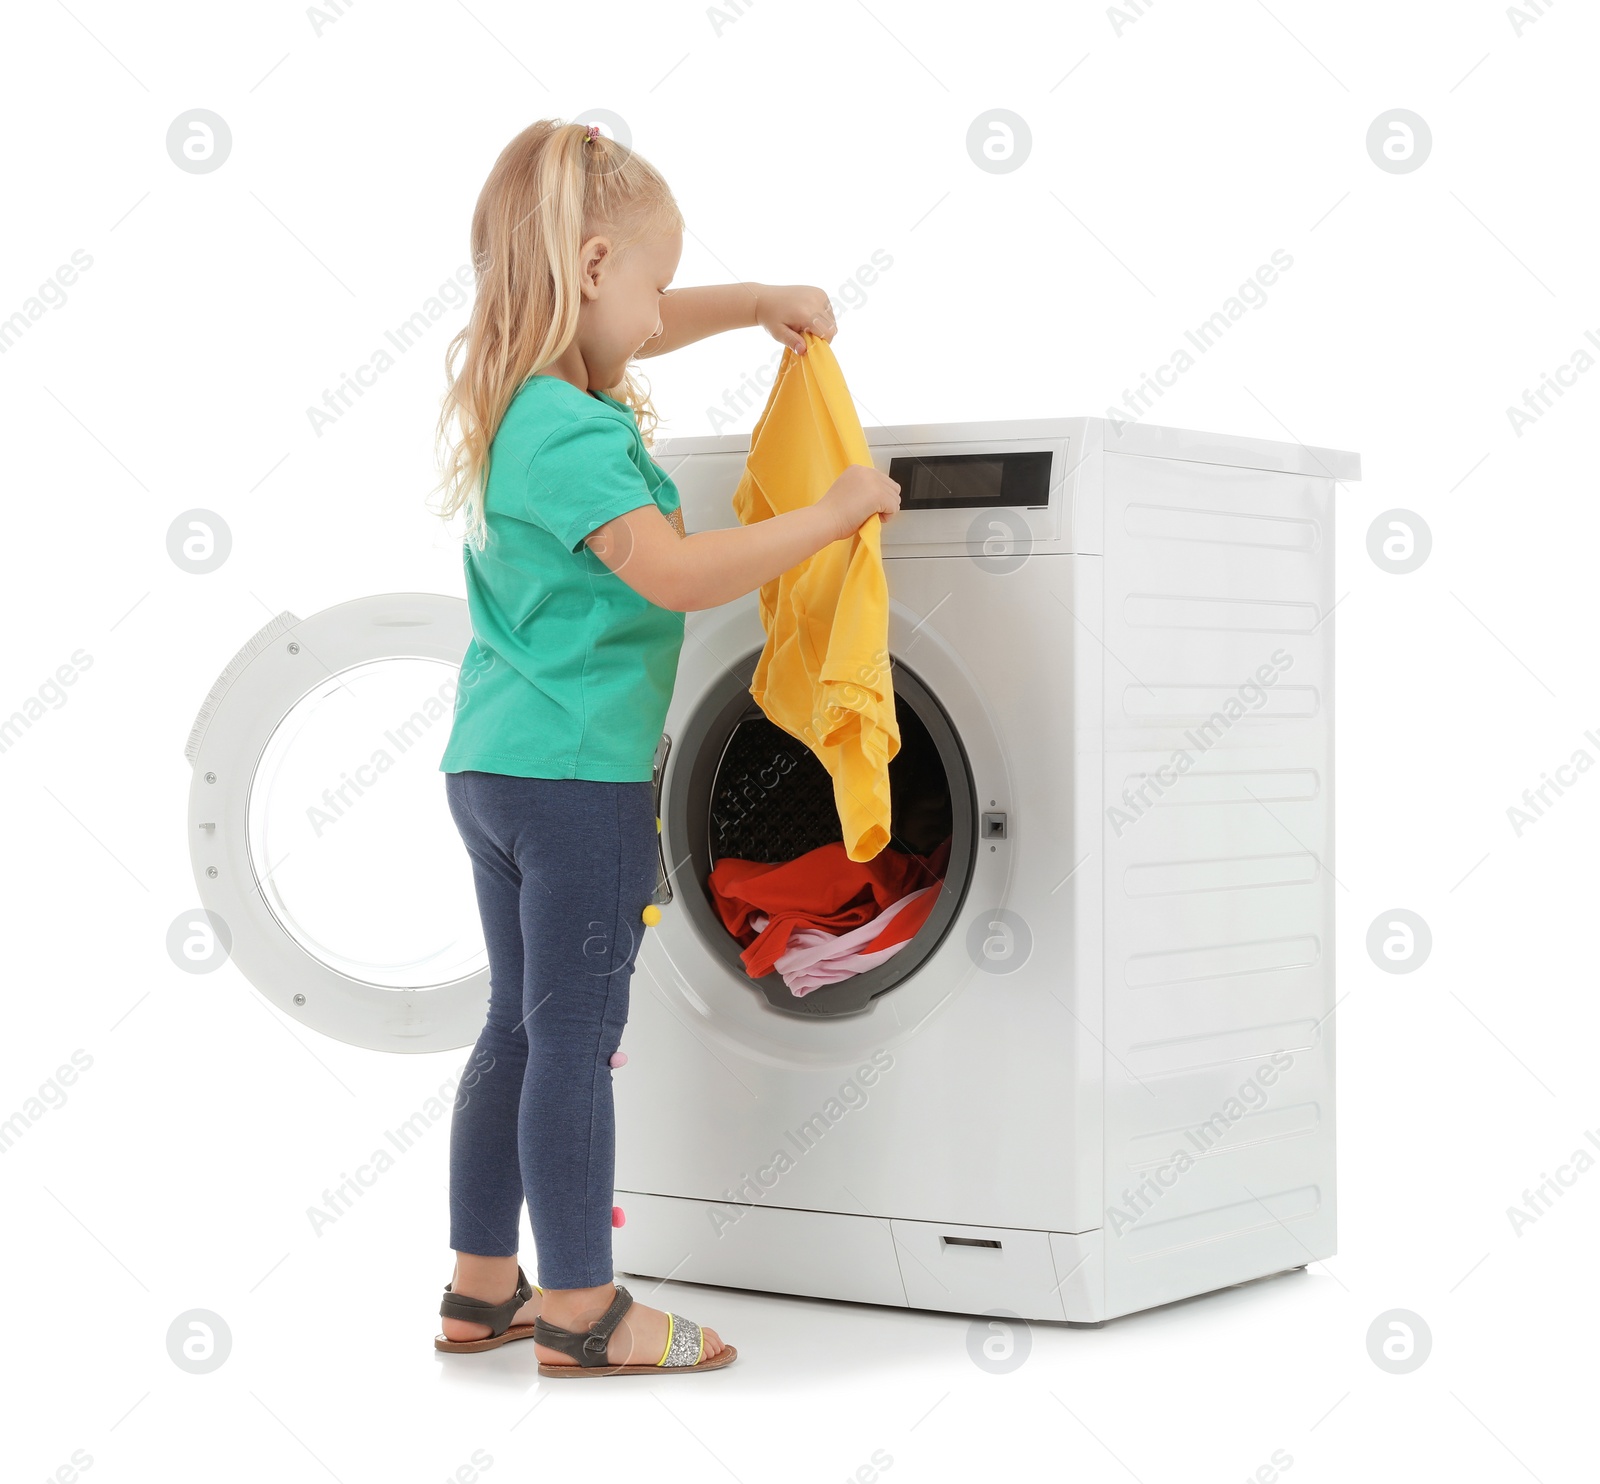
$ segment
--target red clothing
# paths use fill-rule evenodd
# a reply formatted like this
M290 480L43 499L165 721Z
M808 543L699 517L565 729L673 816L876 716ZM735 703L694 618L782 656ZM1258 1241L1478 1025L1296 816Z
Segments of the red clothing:
M944 879L952 837L947 837L929 856L921 857L887 847L868 861L851 861L842 840L819 847L785 863L762 863L729 857L719 861L708 877L713 903L725 927L744 947L741 957L751 978L760 978L773 971L795 928L812 927L838 934L868 923L906 895ZM892 918L880 938L860 951L875 950L909 938L921 927L942 893L930 892ZM768 922L758 933L749 921L757 913L767 914Z

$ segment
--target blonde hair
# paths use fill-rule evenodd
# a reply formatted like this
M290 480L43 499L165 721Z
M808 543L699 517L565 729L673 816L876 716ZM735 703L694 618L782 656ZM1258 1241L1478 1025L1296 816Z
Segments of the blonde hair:
M476 289L469 322L450 342L444 355L447 385L435 434L443 477L430 494L443 489L446 499L434 512L447 521L466 508L466 538L481 550L487 537L484 507L490 446L509 404L528 379L560 356L576 336L581 298L578 282L581 243L602 232L618 251L646 237L684 228L683 218L666 182L645 159L619 142L580 125L542 119L521 132L501 152L479 193L470 230ZM601 389L631 409L648 446L658 419L645 386L628 369L616 386Z

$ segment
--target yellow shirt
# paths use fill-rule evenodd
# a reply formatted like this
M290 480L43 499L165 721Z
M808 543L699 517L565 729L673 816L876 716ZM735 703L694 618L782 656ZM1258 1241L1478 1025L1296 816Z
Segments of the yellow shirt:
M850 537L834 542L759 590L760 615L767 637L749 691L770 721L808 746L830 773L847 856L853 861L872 860L890 840L889 764L900 748L888 648L888 592L880 545L881 517L873 515ZM743 525L816 503L849 464L872 465L872 458L840 368L828 343L807 330L805 356L786 349L767 403L753 431L745 471L732 502Z

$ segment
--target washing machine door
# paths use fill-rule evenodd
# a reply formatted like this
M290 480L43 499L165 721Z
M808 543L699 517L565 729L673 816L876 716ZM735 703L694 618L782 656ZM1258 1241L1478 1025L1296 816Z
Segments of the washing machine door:
M439 764L451 727L460 663L472 634L465 600L441 595L402 593L361 598L305 618L283 612L250 638L211 688L185 746L193 772L188 813L191 855L202 908L185 928L180 949L197 967L229 958L268 1001L300 1024L347 1043L385 1051L430 1052L472 1045L482 1025L488 1004L488 967L468 864L449 812Z
M970 882L978 827L970 766L956 726L927 684L901 659L890 666L901 746L889 766L891 851L915 863L905 868L911 891L930 887L939 893L923 926L891 958L849 977L796 995L779 971L752 978L741 960L741 943L726 930L707 885L717 864L726 859L774 864L794 861L821 847L842 844L836 784L810 748L767 718L749 693L760 653L758 646L718 672L684 713L678 732L664 734L657 756L658 813L663 821L660 881L655 901L678 904L709 953L781 1014L811 1020L857 1015L908 979L934 953L955 921ZM672 759L670 786L661 791Z
M745 944L729 932L709 883L720 859L789 862L842 837L833 781L808 746L767 720L750 696L750 686L765 638L754 598L693 616L692 641L684 646L658 761L658 813L661 817L660 926L648 933L639 959L648 996L729 1067L750 1061L771 1068L836 1067L910 1036L971 977L976 964L965 938L973 928L970 898L1003 902L1010 863L1005 841L1007 803L980 799L976 777L999 780L1003 754L990 709L981 703L953 646L913 609L890 603L890 670L902 745L889 767L892 800L889 849L942 863L941 874L926 877L939 891L925 924L895 955L857 974L796 996L779 971L753 978L741 958Z

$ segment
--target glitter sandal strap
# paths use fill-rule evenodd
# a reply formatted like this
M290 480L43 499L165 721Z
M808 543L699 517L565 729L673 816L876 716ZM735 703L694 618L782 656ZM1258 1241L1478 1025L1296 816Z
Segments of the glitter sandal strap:
M704 1339L701 1326L695 1321L668 1312L669 1331L667 1343L657 1364L664 1367L694 1366L700 1362L704 1351Z

